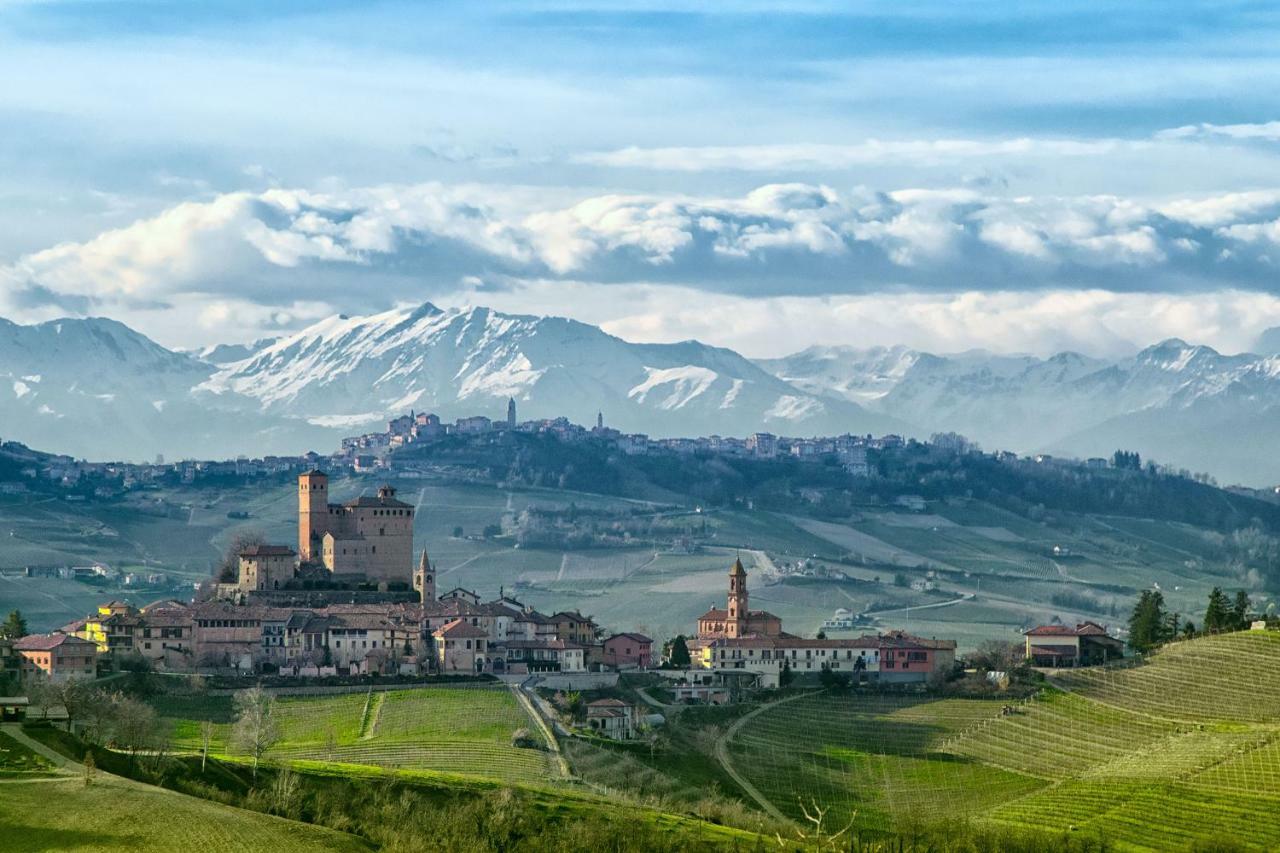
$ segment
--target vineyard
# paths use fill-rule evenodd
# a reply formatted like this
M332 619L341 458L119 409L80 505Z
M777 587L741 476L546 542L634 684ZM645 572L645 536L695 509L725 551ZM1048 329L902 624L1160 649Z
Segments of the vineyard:
M510 782L540 783L554 776L544 748L518 748L512 745L512 733L526 727L536 742L537 730L507 687L479 685L422 688L382 692L279 697L275 705L281 738L268 754L268 759L360 765L401 770L426 770L475 776ZM153 701L161 715L171 722L174 746L191 752L200 748L202 720L214 722L211 751L234 757L232 696L190 697L163 696Z
M1010 826L1091 833L1124 850L1177 850L1207 835L1273 848L1280 844L1280 635L1253 631L1177 643L1138 664L1066 673L1050 681L1054 686L1006 710L1002 701L915 697L811 695L766 706L738 729L728 744L730 761L772 806L794 818L811 802L830 808L839 820L870 828L887 828L910 819L977 819Z

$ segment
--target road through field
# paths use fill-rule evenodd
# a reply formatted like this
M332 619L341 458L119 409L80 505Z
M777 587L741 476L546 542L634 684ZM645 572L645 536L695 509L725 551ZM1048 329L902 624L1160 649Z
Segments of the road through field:
M739 718L715 743L715 754L718 761L731 778L767 813L776 819L788 823L792 822L751 783L734 768L729 756L728 743L744 725L762 713L777 706L812 694L806 692L801 692L761 706Z

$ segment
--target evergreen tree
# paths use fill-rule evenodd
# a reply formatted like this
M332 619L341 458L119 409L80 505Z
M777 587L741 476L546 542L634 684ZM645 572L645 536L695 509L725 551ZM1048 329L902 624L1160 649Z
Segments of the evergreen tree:
M0 624L0 637L11 640L18 639L28 634L28 626L26 621L19 610L15 609L9 613L3 624Z
M1243 630L1248 627L1249 615L1252 604L1247 594L1244 590L1239 590L1236 594L1233 605L1232 610L1233 619L1237 630Z
M1163 595L1158 591L1144 590L1135 606L1129 621L1129 645L1137 651L1145 653L1171 638L1171 625L1164 608Z
M676 667L683 668L690 666L691 662L691 658L684 635L679 635L672 641L669 659L671 664Z
M1232 610L1231 603L1227 596L1220 588L1215 586L1209 595L1204 621L1204 631L1209 632L1232 629L1234 616Z

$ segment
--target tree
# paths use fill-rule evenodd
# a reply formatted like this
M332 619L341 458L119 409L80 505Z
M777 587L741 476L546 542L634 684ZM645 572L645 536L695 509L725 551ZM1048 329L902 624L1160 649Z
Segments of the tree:
M202 720L200 726L201 748L201 773L205 771L206 766L214 729L214 723L210 720Z
M978 670L1005 672L1018 668L1025 660L1025 644L995 639L981 641L969 659L970 664Z
M779 687L785 687L790 685L793 679L793 674L788 662L784 661L783 665L779 672Z
M60 685L50 687L54 692L67 713L67 730L71 732L74 722L83 721L91 715L93 706L101 702L102 696L82 681L77 679L72 679Z
M279 726L275 716L274 699L258 685L235 694L234 701L236 720L233 732L233 742L253 758L253 776L255 780L261 758L280 738Z
M28 634L28 626L26 621L19 610L13 609L8 615L3 624L0 624L0 638L11 640L15 640L23 637Z
M118 746L125 747L135 758L137 753L154 745L159 732L158 718L153 707L142 701L117 693L113 698L115 722L114 727L114 739Z
M452 531L452 537L459 539L463 537L464 533L462 526L455 526Z
M691 664L691 658L685 637L682 635L677 635L672 642L669 656L669 660L672 666L679 668L688 668Z
M1248 625L1248 619L1251 606L1251 602L1247 593L1243 590L1239 590L1236 594L1232 608L1232 619L1235 630L1244 630Z
M47 719L49 709L53 706L57 699L57 691L42 672L37 672L30 679L26 687L26 691L30 707L39 710L41 714L41 719Z
M1230 600L1220 587L1215 586L1210 592L1204 619L1204 630L1208 632L1228 630L1233 627L1233 614Z
M266 537L259 531L243 531L234 535L224 551L221 558L214 568L213 576L218 583L236 583L239 578L239 554L252 546L266 544Z
M1129 621L1129 645L1139 652L1146 652L1160 645L1171 638L1169 631L1170 624L1164 608L1163 595L1158 591L1144 590L1135 606Z
M84 772L83 779L85 787L91 786L96 776L97 769L92 749L87 749L82 762Z

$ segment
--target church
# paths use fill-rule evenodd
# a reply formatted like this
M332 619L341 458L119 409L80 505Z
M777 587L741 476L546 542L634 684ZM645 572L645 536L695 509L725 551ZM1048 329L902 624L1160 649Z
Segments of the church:
M739 557L730 569L727 601L725 609L713 607L699 618L697 640L704 641L727 638L734 639L752 636L777 637L789 636L782 631L782 622L778 616L763 610L751 610L749 606L749 595L747 587L747 574Z

